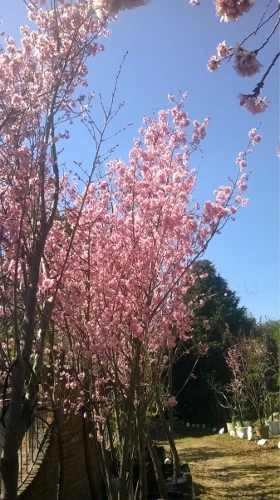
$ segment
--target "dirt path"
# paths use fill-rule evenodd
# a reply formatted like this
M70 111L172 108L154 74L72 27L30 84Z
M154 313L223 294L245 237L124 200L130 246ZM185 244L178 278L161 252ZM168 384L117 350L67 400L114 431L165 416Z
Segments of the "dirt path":
M196 497L202 500L211 499L229 498L233 499L248 498L256 500L265 499L280 499L280 451L277 447L278 438L271 440L263 447L258 446L255 442L250 442L225 435L213 435L200 437L187 437L176 440L177 447L182 459L189 463L197 491Z

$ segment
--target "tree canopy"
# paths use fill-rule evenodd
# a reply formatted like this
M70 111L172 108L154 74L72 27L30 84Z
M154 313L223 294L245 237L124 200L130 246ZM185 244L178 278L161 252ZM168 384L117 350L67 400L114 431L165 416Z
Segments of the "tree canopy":
M239 305L239 299L234 291L230 289L225 279L218 274L213 264L207 260L200 260L193 265L193 271L196 276L196 282L185 295L184 300L187 308L191 305L195 306L194 310L192 328L192 338L187 344L187 353L176 362L173 372L174 390L175 394L179 392L178 399L178 412L182 417L195 423L209 423L216 424L218 420L222 423L227 415L219 406L213 385L218 384L223 386L230 381L230 373L225 360L226 349L237 342L239 338L249 335L255 325L255 319L250 317L245 308ZM200 342L208 347L205 355L200 356L197 346ZM181 392L181 388L191 373L188 383Z

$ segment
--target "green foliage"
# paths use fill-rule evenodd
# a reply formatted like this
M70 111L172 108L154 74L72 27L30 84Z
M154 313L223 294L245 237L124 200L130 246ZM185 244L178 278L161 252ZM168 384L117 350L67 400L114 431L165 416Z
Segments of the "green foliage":
M189 353L179 359L173 368L173 377L174 395L178 392L191 372L195 361L199 358L194 371L188 383L178 398L178 412L184 418L193 422L212 423L223 422L228 417L227 411L218 404L217 395L212 386L216 385L223 387L230 381L230 373L225 361L225 353L228 347L234 344L243 336L249 336L255 326L255 320L249 316L245 308L239 306L239 299L222 277L218 275L213 264L207 260L200 260L193 267L193 272L197 278L195 285L189 290L184 299L187 306L193 308L193 338L187 345ZM197 346L201 343L208 346L207 355L199 356Z
M201 340L221 346L227 346L232 344L239 336L248 335L255 325L255 320L249 316L245 308L239 306L239 299L234 291L230 290L226 281L217 273L214 265L209 260L200 260L193 267L193 272L197 276L197 280L195 284L185 297L186 304L192 302L198 305L201 300L204 304L196 309L194 323L195 338Z
M260 337L253 337L245 339L244 338L227 351L227 363L231 371L232 377L231 381L228 387L228 391L231 398L236 403L234 406L239 408L240 412L239 415L242 420L245 417L252 419L256 419L263 425L266 418L277 409L274 393L269 393L268 384L273 376L277 368L274 362L273 355L268 349L265 339Z
M279 368L280 364L280 320L276 321L267 321L263 323L259 323L256 328L255 333L256 337L260 339L265 343L267 351L270 355L271 363L271 368L267 375L267 386L269 391L275 392L279 391L280 383L280 372Z

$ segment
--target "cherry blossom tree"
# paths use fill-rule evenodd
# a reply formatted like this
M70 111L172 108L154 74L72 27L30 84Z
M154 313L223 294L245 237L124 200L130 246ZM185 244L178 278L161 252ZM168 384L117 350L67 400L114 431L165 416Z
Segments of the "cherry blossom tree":
M261 339L252 338L250 339L243 339L237 344L229 349L227 355L226 360L227 364L231 371L232 375L232 379L228 389L231 396L235 403L235 407L239 409L241 419L245 417L244 412L258 419L259 423L263 425L266 415L266 410L267 384L269 373L271 373L273 368L273 360L264 343Z
M9 402L2 412L1 423L1 440L4 444L1 471L5 487L5 500L16 498L18 467L17 452L25 432L31 421L38 394L38 384L42 362L44 342L55 300L55 293L52 300L38 302L38 289L43 286L46 273L44 262L45 246L58 213L61 195L63 191L63 181L60 174L58 144L69 135L64 129L66 123L76 116L76 108L80 101L76 90L87 85L86 78L87 73L86 60L101 51L102 47L96 40L105 33L106 20L98 18L90 0L66 4L54 2L50 10L40 8L37 2L26 2L30 20L35 23L36 29L32 30L27 26L21 27L21 41L19 49L12 37L7 37L5 47L0 56L1 75L0 80L0 157L1 211L0 215L1 235L1 313L4 319L4 327L10 332L8 346L10 358L6 356L5 363L9 365L5 386L9 386ZM99 158L100 147L110 116L109 110L88 177L90 181ZM73 229L71 239L75 238Z
M172 351L179 339L184 340L190 335L192 311L187 310L182 300L183 295L194 282L192 265L205 250L213 237L246 201L243 196L247 183L245 152L237 156L237 178L229 185L219 187L214 193L214 197L201 207L192 200L197 175L191 166L190 158L206 134L208 119L191 121L183 106L183 101L170 96L172 107L153 118L145 119L143 127L130 152L128 165L117 159L109 164L106 177L101 181L90 184L76 231L75 243L68 254L68 265L64 272L54 311L54 322L60 338L67 339L71 348L67 356L68 362L60 364L60 353L53 382L59 389L59 379L66 390L63 404L66 412L81 411L91 422L95 439L100 441L109 498L114 498L115 489L107 460L107 449L116 457L118 484L118 498L132 498L134 494L133 463L139 464L139 497L147 498L146 446L152 450L148 416L155 409L162 417L166 407L176 404L175 397L167 392L162 380ZM72 206L64 213L65 220L57 220L47 242L45 256L49 275L39 292L48 301L57 287L56 281L69 246L68 242L84 196L74 189ZM255 129L249 132L249 148L261 139ZM175 463L178 475L178 459L175 446L166 427ZM162 483L161 495L165 491Z
M146 122L131 151L128 165L118 160L111 162L103 182L94 182L95 169L101 162L107 128L116 112L115 106L116 84L108 108L101 102L104 120L100 126L92 119L85 124L94 128L93 136L95 149L90 167L86 171L85 187L73 182L69 174L61 175L60 150L70 137L67 127L72 120L84 118L91 100L79 92L87 87L87 60L103 50L98 38L105 35L108 19L121 9L144 4L140 1L94 2L90 0L40 2L26 1L29 18L36 27L22 26L20 46L9 36L0 57L0 248L1 272L0 295L1 327L8 339L1 347L5 377L4 400L8 397L1 416L1 441L3 445L1 472L5 487L5 500L14 500L17 494L18 452L25 432L32 421L39 396L39 384L46 383L56 402L60 388L55 377L66 383L65 390L80 391L77 402L82 412L90 414L93 428L99 438L106 432L106 440L117 439L120 487L118 492L119 498L129 498L133 487L133 456L139 461L139 486L144 498L146 493L145 448L146 439L155 463L148 431L147 416L152 406L157 405L161 412L165 401L174 401L171 394L155 391L155 381L160 386L166 352L173 347L178 338L184 338L190 327L191 311L186 312L181 300L182 293L193 283L191 265L204 251L212 238L246 201L243 195L247 185L246 160L247 150L238 154L236 161L238 169L235 180L217 189L212 200L206 202L201 209L191 199L197 176L190 166L190 157L206 134L208 120L190 122L181 102L170 96L172 107ZM112 490L105 443L101 440L108 492ZM249 149L261 139L254 128L249 134ZM54 369L46 375L46 342ZM59 338L52 342L51 334L54 329ZM63 396L66 406L74 401ZM116 428L115 436L111 434L112 422Z

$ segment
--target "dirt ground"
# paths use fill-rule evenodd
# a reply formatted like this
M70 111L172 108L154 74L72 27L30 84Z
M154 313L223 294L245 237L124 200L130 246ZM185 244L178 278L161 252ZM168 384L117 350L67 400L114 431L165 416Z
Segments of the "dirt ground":
M264 499L275 499L280 500L280 449L276 446L280 438L270 439L266 445L262 447L253 442L231 437L227 434L219 435L183 437L176 440L177 448L182 460L187 462L191 469L197 499L205 500L225 498L237 499L246 498L257 500Z

